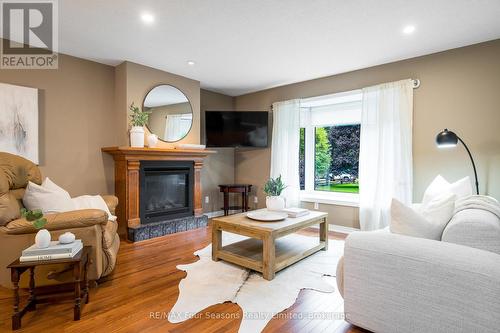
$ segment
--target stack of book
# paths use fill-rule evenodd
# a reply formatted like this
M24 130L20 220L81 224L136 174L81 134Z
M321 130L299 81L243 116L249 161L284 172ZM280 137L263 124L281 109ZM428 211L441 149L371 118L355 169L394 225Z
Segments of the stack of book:
M309 214L309 210L308 209L300 208L285 208L287 209L283 209L283 212L287 213L289 217L295 218L303 216Z
M45 248L38 248L35 244L26 249L22 251L22 255L19 260L20 262L33 261L41 261L61 259L73 258L83 247L82 241L78 239L72 243L68 244L61 244L57 241L52 241L49 247Z

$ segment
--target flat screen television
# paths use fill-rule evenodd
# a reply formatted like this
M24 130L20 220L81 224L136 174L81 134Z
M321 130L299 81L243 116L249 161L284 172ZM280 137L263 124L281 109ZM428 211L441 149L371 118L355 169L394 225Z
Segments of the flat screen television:
M206 111L205 114L206 143L207 147L252 147L263 148L268 146L268 112L264 111Z

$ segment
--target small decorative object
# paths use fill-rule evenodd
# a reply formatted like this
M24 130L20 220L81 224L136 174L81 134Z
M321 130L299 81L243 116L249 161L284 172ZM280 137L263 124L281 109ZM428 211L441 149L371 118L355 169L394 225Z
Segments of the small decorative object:
M158 136L155 134L149 134L148 137L148 146L149 148L153 148L157 146L158 140Z
M50 232L46 229L42 229L38 231L35 237L35 244L36 244L38 248L45 248L49 247L51 240L51 236Z
M284 212L272 211L255 211L247 213L247 217L254 220L265 222L269 222L280 221L286 219L288 216L288 214Z
M264 191L267 195L266 200L266 205L267 209L273 211L277 211L281 210L285 208L285 198L281 197L281 193L286 187L282 181L281 175L275 179L271 178L268 180L264 186Z
M22 207L21 211L21 215L28 221L33 223L33 226L37 229L41 229L37 233L35 237L35 243L38 248L46 248L50 245L51 237L50 232L46 229L42 229L48 221L43 217L43 214L41 210L34 210L32 211Z
M131 118L130 122L132 126L130 130L130 137L131 147L144 148L144 126L148 121L150 112L146 111L142 111L136 106L132 103L129 109L131 112L130 118Z
M65 233L59 236L59 243L62 244L70 244L74 242L76 238L74 234L70 232L65 232Z
M475 164L471 153L469 149L465 143L458 135L453 132L448 130L449 129L445 129L439 133L436 137L436 143L439 148L452 148L456 147L459 141L462 143L468 154L471 161L475 177L476 193L479 196L479 191L478 178Z

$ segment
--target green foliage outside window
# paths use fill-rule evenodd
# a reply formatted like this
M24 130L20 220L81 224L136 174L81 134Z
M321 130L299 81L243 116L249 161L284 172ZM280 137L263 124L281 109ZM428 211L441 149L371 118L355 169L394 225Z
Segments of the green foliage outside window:
M317 127L315 131L315 178L326 178L329 172L332 159L331 152L331 147L328 136L326 128Z

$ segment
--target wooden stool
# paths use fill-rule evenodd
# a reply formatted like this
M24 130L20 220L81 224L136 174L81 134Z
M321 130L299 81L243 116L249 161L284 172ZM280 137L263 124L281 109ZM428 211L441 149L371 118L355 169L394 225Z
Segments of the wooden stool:
M220 192L223 192L224 198L224 206L223 208L224 212L224 216L229 215L229 209L240 209L244 212L248 211L248 196L251 190L252 185L248 184L224 184L220 185ZM229 206L229 193L241 193L242 197L242 203L241 207L239 206Z
M81 312L81 306L82 300L86 305L89 301L89 292L88 273L89 255L91 251L91 246L84 246L82 250L72 258L38 261L20 262L18 259L6 267L11 269L11 278L14 288L14 303L13 307L14 313L12 317L12 329L16 330L21 328L21 319L27 311L32 311L36 310L36 304L43 303L49 303L56 299L48 296L47 299L37 299L35 292L35 280L34 275L35 271L35 267L43 265L62 264L69 264L73 267L74 282L74 321L80 320ZM27 270L30 270L29 293L29 297L28 302L24 308L19 309L19 282L21 274ZM83 274L83 282L84 286L83 295L81 294L82 272Z

